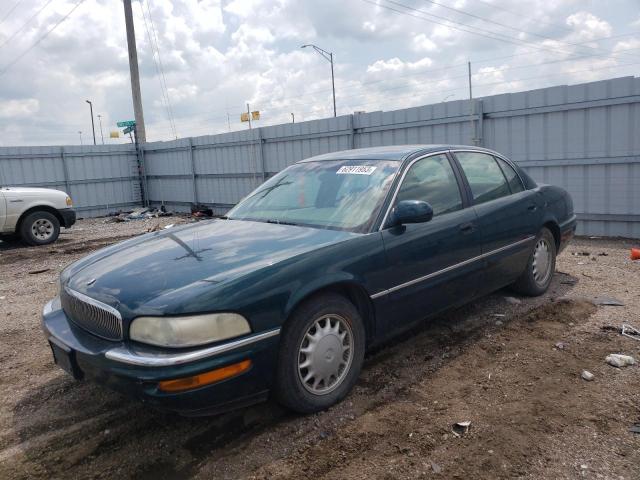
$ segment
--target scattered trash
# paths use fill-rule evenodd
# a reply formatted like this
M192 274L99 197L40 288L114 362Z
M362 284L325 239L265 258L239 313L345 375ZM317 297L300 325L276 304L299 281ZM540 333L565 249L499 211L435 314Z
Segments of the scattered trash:
M503 322L499 320L495 322L495 325L498 326L502 326L503 324Z
M521 303L521 300L514 297L508 296L503 298L505 299L504 300L513 305L517 305Z
M193 217L202 218L209 218L213 216L213 210L209 207L205 205L197 204L191 204L191 213Z
M590 252L586 251L581 251L583 252L573 252L572 255L575 256L590 256Z
M554 347L560 350L565 350L567 348L567 344L563 342L557 342Z
M441 473L442 471L442 467L437 464L433 462L431 462L431 467L434 473L437 474Z
M604 252L600 252L599 254L598 252L598 256L608 256L608 253Z
M44 268L46 269L42 269L31 271L28 272L28 273L33 275L34 274L39 274L44 273L50 271L50 268Z
M586 381L593 381L595 377L595 375L590 372L586 370L583 370L581 374L581 377Z
M620 368L631 365L635 365L635 359L631 356L619 354L611 354L606 357L605 361L610 365Z
M164 229L169 229L175 226L175 224L169 224L165 226Z
M464 422L459 422L455 423L452 427L452 432L456 437L460 437L467 433L472 422L468 421L462 421Z
M631 248L630 256L631 260L640 260L640 249L636 248Z
M495 313L491 314L491 316L499 318L502 318L506 316L506 314L502 313Z
M630 427L629 431L632 433L640 434L640 423L637 423Z
M566 285L575 285L578 281L577 279L571 278L569 279L563 280L559 283Z
M623 324L620 333L624 336L638 340L640 340L640 330L639 330L632 326L627 324Z
M613 331L619 333L621 333L621 329L617 327L610 325L600 326L600 330L605 331Z
M132 211L120 211L108 213L104 223L118 223L136 220L141 220L174 215L172 213L167 211L164 205L158 209L154 207L143 208L139 208Z
M606 297L602 296L604 297L594 297L592 301L595 305L610 306L624 306L625 304L621 301L617 299L610 297Z

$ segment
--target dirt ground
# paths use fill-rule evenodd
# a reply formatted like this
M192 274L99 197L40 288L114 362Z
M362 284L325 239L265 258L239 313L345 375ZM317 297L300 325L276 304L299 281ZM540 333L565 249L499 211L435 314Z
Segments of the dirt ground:
M107 225L100 219L81 221L52 246L28 249L13 243L0 243L0 478L126 478L149 479L319 478L376 479L451 478L640 478L640 435L628 431L640 418L640 364L618 370L603 361L608 353L628 353L640 361L640 341L624 337L617 331L624 321L640 327L640 263L629 260L630 240L578 239L558 258L558 272L548 293L538 298L514 297L504 290L426 323L368 356L359 383L343 403L317 415L295 416L271 402L216 417L192 419L158 413L103 387L85 382L75 382L54 364L39 324L42 306L56 294L58 274L64 266L92 250L155 227L187 220L172 217ZM593 299L605 296L621 300L625 306L594 306ZM453 423L471 421L468 431L459 437L451 431ZM580 377L584 368L596 376L590 383Z

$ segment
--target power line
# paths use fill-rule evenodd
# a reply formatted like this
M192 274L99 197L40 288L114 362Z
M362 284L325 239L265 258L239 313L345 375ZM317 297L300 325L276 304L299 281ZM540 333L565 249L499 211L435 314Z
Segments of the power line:
M35 18L54 0L49 0L44 3L42 7L38 10L27 20L23 23L21 27L20 27L1 44L0 43L0 48L4 47L8 43L14 38Z
M370 0L361 0L367 3L392 11L402 15L408 16L428 22L487 38L504 42L519 46L523 46L536 50L554 52L566 54L571 54L574 52L547 47L535 45L520 39L466 24L420 10L392 0L386 0L387 2L424 15L441 19L447 22L475 29L476 31L450 25L405 11L401 10ZM611 56L612 54L607 55L603 54L600 56Z
M73 13L85 0L79 0L72 8L67 14L66 14L48 30L41 36L29 47L25 50L17 57L6 65L0 71L0 76L7 72L9 68L10 68L26 55L30 51L38 45L42 41L51 33Z
M159 65L156 59L155 53L154 42L151 36L150 30L147 21L142 2L139 2L148 39L151 50L152 59L158 76L158 80L160 84L162 99L162 103L164 104L173 134L175 136L175 126L172 121L172 118L166 94L165 93L165 88L163 84L161 75Z
M503 23L498 22L488 18L484 17L442 4L434 0L423 0L427 2L445 9L449 10L489 23L514 31L519 33L523 33L527 35L534 36L545 40L549 40L569 46L579 46L583 48L587 48L598 51L601 50L597 47L594 47L587 44L574 43L556 39L555 38L528 31L522 30Z
M7 12L0 20L0 25L3 23L23 1L24 0L18 0Z
M173 124L174 135L177 140L177 135L174 118L172 106L168 89L165 76L163 64L159 47L159 42L151 12L149 4L149 0L145 0L147 8L149 19L151 24L152 30L154 36L159 65L167 101L168 109L171 120Z
M502 11L508 13L521 19L522 17L522 13L518 13L500 6L496 5L484 0L474 0L496 10ZM536 22L540 24L544 24L549 26L569 32L571 32L571 29L561 25L555 23L547 22L537 19L536 18Z

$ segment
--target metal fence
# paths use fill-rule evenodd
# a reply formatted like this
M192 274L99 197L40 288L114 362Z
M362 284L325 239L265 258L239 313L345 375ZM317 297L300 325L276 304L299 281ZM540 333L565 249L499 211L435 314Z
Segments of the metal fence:
M338 150L395 144L432 143L473 144L495 149L507 155L524 168L538 181L563 186L572 194L579 221L579 234L635 237L640 238L640 78L626 77L617 79L484 97L471 102L462 100L385 112L381 111L292 124L286 124L223 134L144 144L140 157L146 174L142 179L149 203L164 204L171 209L186 210L191 203L204 203L223 213L266 178L285 167L309 156ZM76 200L90 214L103 213L109 204L111 208L140 201L140 190L135 188L137 175L131 173L136 164L135 150L128 146L112 147L65 147L79 163L67 161L67 184ZM12 166L7 179L5 163L10 152L0 148L0 174L4 174L5 182L41 184L55 174L55 185L65 186L62 166L65 161L58 148L58 159L37 166L37 149L12 149L20 154L17 160L32 167ZM83 192L81 182L91 178L92 192ZM23 176L30 169L37 168L40 176ZM95 162L99 152L110 156L100 157L107 166ZM46 152L53 152L53 147L41 147ZM131 189L118 192L126 183ZM83 165L83 157L90 166Z
M36 147L10 147L0 148L0 185L44 187L64 190L73 198L75 207L81 217L100 216L117 209L127 209L141 204L142 200L139 172L135 148L131 145L114 145L92 146Z

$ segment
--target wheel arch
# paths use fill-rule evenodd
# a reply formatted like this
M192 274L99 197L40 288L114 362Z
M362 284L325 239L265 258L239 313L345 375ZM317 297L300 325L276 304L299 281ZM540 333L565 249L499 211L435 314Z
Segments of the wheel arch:
M25 218L32 213L39 211L44 211L50 213L56 217L62 227L64 221L61 215L56 208L46 205L36 205L24 211L20 216L16 224L15 231L17 233L19 233L22 227L22 224Z
M542 226L550 230L554 238L556 247L556 252L559 251L561 242L561 233L559 225L555 220L547 220Z
M285 310L286 323L299 306L314 297L326 293L334 293L343 296L353 304L358 311L363 321L366 335L366 343L369 344L375 334L375 310L369 294L361 284L352 279L337 279L332 281L316 285L292 297Z

